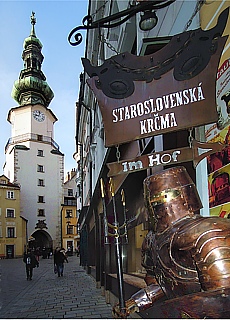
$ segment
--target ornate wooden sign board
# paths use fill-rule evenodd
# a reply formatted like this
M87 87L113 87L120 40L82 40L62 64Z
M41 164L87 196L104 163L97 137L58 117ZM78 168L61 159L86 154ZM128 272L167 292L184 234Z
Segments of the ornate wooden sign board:
M229 7L220 14L216 27L204 32L201 28L173 36L170 42L161 50L151 55L143 56L135 56L127 52L110 58L101 65L96 67L91 65L88 59L82 59L85 70L90 77L87 82L97 98L102 114L105 131L105 146L109 147L148 137L216 122L218 118L216 107L216 76L220 57L227 38L222 36L228 17ZM177 159L182 158L181 162L192 160L194 155L191 155L192 159L186 160L191 151L182 149L163 152L171 155L173 164L173 153L180 151L180 158L177 152ZM143 168L150 167L145 157ZM115 175L119 172L110 172L110 175ZM126 168L123 161L123 172Z
M219 142L213 143L203 143L193 140L192 142L192 146L183 148L163 151L140 156L134 159L129 160L125 160L111 163L107 163L108 169L109 167L108 177L123 174L131 173L161 165L178 164L184 162L193 161L195 167L205 157L209 155L214 152L218 152L222 150L225 146ZM207 150L200 154L198 149Z

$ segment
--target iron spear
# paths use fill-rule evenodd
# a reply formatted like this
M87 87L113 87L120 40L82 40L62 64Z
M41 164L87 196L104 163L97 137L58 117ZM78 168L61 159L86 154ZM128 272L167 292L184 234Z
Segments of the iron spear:
M106 211L105 196L105 191L103 179L101 178L100 180L101 192L103 207L103 213L104 227L104 231L105 235L104 238L104 242L105 244L109 244L108 235L108 224Z
M117 217L116 206L115 199L114 186L112 178L110 178L109 182L113 205L114 218L115 242L116 251L117 271L117 275L119 294L119 301L121 315L126 313L125 303L124 292L123 271L122 268L121 249L120 244L119 225Z
M124 231L125 242L127 245L128 241L127 226L126 208L125 198L125 194L123 188L121 191L121 196L123 208L124 220L124 225L123 223Z

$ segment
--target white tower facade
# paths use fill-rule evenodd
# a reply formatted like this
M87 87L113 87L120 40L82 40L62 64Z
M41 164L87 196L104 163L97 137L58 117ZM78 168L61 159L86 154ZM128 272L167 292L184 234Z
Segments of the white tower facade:
M61 205L63 197L64 169L64 155L60 152L58 144L54 140L54 124L57 120L56 116L48 107L54 95L47 82L41 68L43 57L41 52L42 44L36 36L34 28L36 21L32 12L31 21L32 27L30 36L25 39L22 57L24 61L24 69L20 72L19 80L15 81L11 96L20 104L9 111L8 120L12 127L11 136L6 146L6 161L4 167L4 174L9 178L11 182L19 183L21 187L21 215L28 220L28 239L31 247L51 248L61 244Z

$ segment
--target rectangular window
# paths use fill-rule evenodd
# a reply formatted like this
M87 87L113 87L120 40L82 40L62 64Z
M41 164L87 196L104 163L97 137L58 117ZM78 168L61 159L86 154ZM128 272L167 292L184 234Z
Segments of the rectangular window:
M44 172L44 166L42 165L37 165L37 172Z
M64 218L71 218L72 216L72 210L70 209L71 210L66 210L66 217Z
M45 210L43 209L38 209L38 216L43 216L41 217L45 216Z
M37 156L42 157L44 157L44 153L43 150L39 149L37 155Z
M3 237L2 232L2 226L0 226L0 238L2 238Z
M77 195L75 196L80 197L81 193L81 187L79 183L77 186Z
M67 234L73 234L73 225L68 225L67 228Z
M45 186L44 179L38 179L38 186Z
M154 152L155 148L154 139L154 137L148 137L150 138L145 138L138 140L139 144L139 150L141 155L142 155Z
M38 196L38 203L44 203L45 201L44 200L44 196Z
M13 227L7 227L7 237L10 238L14 238L15 236L15 228Z
M7 199L14 199L14 191L7 191Z
M73 196L73 189L68 189L68 196Z
M14 218L15 216L15 210L13 209L8 209L10 208L6 209L6 217L9 218Z
M41 135L37 135L37 140L39 141L43 141L43 136Z

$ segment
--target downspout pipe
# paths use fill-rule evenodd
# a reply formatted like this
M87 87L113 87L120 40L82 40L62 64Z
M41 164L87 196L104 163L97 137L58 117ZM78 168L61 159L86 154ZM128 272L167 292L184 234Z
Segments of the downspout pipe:
M90 147L92 143L92 109L89 107L82 101L81 104L90 114L90 124L89 122L90 128ZM92 198L92 161L90 161L90 186L89 195L91 201Z
M60 238L61 242L60 240L61 246L62 248L63 246L63 229L62 231L63 223L63 219L62 215L63 211L63 205L60 212L60 214L61 218L60 216L61 220L60 223L61 221L60 225L61 223L61 234L60 232L61 240Z

